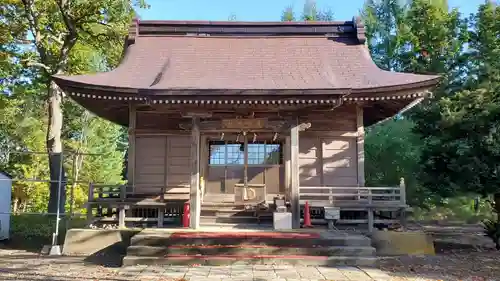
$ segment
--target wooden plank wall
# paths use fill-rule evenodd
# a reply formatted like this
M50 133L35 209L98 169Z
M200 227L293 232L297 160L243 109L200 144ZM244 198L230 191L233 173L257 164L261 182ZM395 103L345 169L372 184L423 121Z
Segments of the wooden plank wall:
M363 169L358 169L358 165L364 165L363 162L358 163L358 155L362 155L364 151L359 151L358 140L358 112L356 106L352 105L333 110L330 114L326 114L323 116L309 116L308 119L312 124L311 128L300 134L299 149L299 162L300 186L339 186L353 187L364 184L359 181L358 172ZM321 194L322 190L303 190L303 192L312 193L317 192Z
M160 192L161 187L166 187L166 193L184 194L189 195L190 177L190 140L189 136L162 135L158 136L142 136L138 135L135 140L135 193L156 193Z

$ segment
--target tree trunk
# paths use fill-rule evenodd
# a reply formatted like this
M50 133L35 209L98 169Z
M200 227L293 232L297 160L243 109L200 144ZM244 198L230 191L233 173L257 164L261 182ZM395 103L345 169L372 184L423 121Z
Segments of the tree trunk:
M14 214L18 214L18 204L19 200L16 196L13 201L12 211Z
M48 98L49 116L46 142L48 154L50 173L50 181L48 211L50 213L56 213L58 209L57 204L59 200L59 212L63 215L66 198L65 172L63 165L62 142L61 138L63 119L63 115L61 107L62 101L62 92L55 83L51 80L48 90Z

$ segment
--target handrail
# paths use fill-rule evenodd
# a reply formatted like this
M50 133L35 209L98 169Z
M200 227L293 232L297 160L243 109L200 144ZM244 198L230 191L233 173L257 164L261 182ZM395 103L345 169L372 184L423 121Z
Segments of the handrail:
M355 186L351 187L347 186L342 187L340 186L299 186L299 199L304 196L315 197L325 197L329 198L325 200L331 204L339 197L356 197L356 199L352 199L348 201L359 201L371 203L374 201L380 201L399 202L404 205L406 205L406 189L404 179L401 178L399 186L383 187L365 187ZM314 193L315 190L322 191L328 191L328 193ZM317 201L324 201L322 200L314 200Z

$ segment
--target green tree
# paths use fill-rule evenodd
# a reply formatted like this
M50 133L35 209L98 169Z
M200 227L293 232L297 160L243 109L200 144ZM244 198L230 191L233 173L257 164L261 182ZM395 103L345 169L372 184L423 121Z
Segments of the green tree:
M390 120L367 129L367 137L365 143L365 169L367 173L367 184L375 184L392 185L397 183L399 177L405 177L411 199L411 204L419 206L430 201L434 196L420 184L417 176L420 172L421 168L419 161L421 150L425 142L420 139L427 135L420 134L417 127L425 124L431 126L433 124L419 121L439 112L435 105L441 96L445 95L449 90L464 74L464 45L468 39L467 22L463 20L457 10L448 11L447 3L440 1L418 0L411 1L383 0L367 0L362 13L367 30L368 45L375 62L380 68L388 70L422 73L439 73L444 75L445 80L439 88L434 91L437 98L430 100L406 113L403 120Z
M303 7L303 10L300 16L300 20L307 21L332 21L334 18L333 11L329 9L323 10L317 10L316 0L306 0L306 1ZM295 13L294 13L292 6L286 7L282 14L281 19L283 21L296 21Z
M419 134L425 136L421 163L423 167L422 178L423 183L435 193L445 197L449 197L459 194L475 193L491 198L491 205L497 216L496 220L486 222L487 234L493 239L500 251L500 165L500 121L498 117L500 113L500 63L498 59L500 52L500 8L490 1L480 6L479 10L471 19L471 40L466 54L468 74L463 80L465 86L463 90L453 88L448 95L439 101L429 115L420 117L416 130Z
M13 45L17 42L25 42L29 48L25 51L21 52L22 56L16 56L10 62L15 63L23 62L30 73L29 78L38 83L38 88L47 104L48 112L47 116L46 149L50 153L49 162L50 177L53 182L50 188L50 197L48 205L49 212L54 212L58 209L57 202L58 188L57 181L64 177L64 171L60 175L59 168L62 158L63 99L64 95L51 78L54 74L75 73L85 72L85 67L77 67L78 58L83 58L78 53L86 48L90 48L103 57L107 65L115 65L119 61L123 39L131 20L134 15L133 4L145 6L144 0L132 3L128 0L104 0L100 1L54 0L43 1L27 0L1 0L2 11L8 11L2 14L1 32L10 31L15 31L5 44ZM60 208L64 206L64 198L62 198Z
M365 148L365 166L366 184L369 186L393 186L398 183L401 177L404 177L407 190L407 195L408 203L412 206L424 206L429 200L429 194L419 183L417 176L420 171L420 168L418 160L420 157L422 142L413 131L414 123L410 120L406 118L396 118L366 129Z
M406 5L399 0L369 0L365 2L362 14L363 23L365 22L367 39L373 60L381 69L399 71L402 67L399 55L405 42L401 35L405 27Z

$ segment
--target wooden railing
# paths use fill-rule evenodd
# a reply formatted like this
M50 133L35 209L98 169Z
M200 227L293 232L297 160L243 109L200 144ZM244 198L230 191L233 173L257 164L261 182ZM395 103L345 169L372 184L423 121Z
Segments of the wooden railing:
M87 207L87 218L89 222L94 222L96 219L102 222L118 222L119 227L124 227L126 222L145 223L156 222L160 228L166 220L169 221L177 220L182 214L182 208L183 202L167 202L165 195L168 195L167 190L171 188L177 188L177 186L168 187L166 186L149 186L149 191L141 197L138 193L133 191L131 186L125 185L93 184L89 184L89 189Z
M406 190L403 178L399 186L391 187L345 187L323 186L303 186L299 187L299 196L300 204L303 205L307 201L311 207L337 207L342 211L356 211L367 212L367 220L356 219L346 220L341 220L342 223L368 223L368 228L371 233L374 223L385 223L392 220L383 219L378 221L374 220L374 211L396 211L400 213L400 221L404 224L405 211L408 207L406 200Z
M354 187L314 186L303 186L299 187L299 195L302 205L307 200L311 204L332 205L341 204L378 205L406 205L406 191L404 181L402 178L400 186L394 187Z

